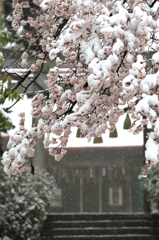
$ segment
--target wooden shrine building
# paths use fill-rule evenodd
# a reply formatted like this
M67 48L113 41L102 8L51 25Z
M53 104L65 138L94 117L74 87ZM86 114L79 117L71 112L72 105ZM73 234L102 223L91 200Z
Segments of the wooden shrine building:
M69 148L67 154L58 162L55 161L53 157L49 156L46 152L45 166L50 173L55 177L57 186L57 194L48 211L55 212L143 212L144 210L143 193L141 181L138 177L144 162L143 155L143 147L139 146L137 147L116 147L108 148L104 147L90 148Z

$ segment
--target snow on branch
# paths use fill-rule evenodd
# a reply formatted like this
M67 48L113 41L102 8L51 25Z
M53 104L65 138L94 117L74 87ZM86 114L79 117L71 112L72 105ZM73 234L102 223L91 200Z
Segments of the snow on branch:
M146 146L146 163L149 168L158 162L159 150L159 134L158 119L159 103L158 99L159 91L159 20L158 16L159 6L158 1L132 0L123 1L105 0L33 0L33 6L28 5L30 1L13 0L13 14L7 18L15 31L23 27L23 35L29 43L21 55L19 65L28 70L13 88L15 89L27 81L27 77L31 74L42 71L44 65L51 59L53 65L44 81L46 85L46 91L37 93L32 100L32 118L39 118L37 125L27 130L24 124L25 120L24 116L20 115L19 131L10 138L8 145L9 150L4 153L2 162L6 173L13 174L23 171L23 166L26 156L31 158L34 154L35 137L44 137L44 146L57 161L61 159L66 152L66 148L69 136L71 132L71 126L80 129L81 135L89 140L93 137L99 137L107 130L114 131L118 118L126 112L132 114L133 122L131 128L132 133L136 134L142 131L144 125L150 122L154 130L149 136ZM35 74L31 83L38 80L38 74ZM60 67L66 67L66 72L62 71ZM23 91L27 92L28 87Z

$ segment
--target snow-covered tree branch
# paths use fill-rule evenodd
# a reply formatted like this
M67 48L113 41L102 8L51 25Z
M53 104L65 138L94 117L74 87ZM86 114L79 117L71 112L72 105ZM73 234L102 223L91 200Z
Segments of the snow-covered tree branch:
M24 83L30 74L35 73L35 77L32 82L37 81L37 75L49 58L56 65L48 72L48 76L44 81L47 88L35 95L32 101L32 116L40 118L37 125L27 130L24 125L25 119L23 112L20 116L19 132L10 138L8 145L9 151L4 153L2 162L6 173L13 174L23 171L23 165L26 155L31 158L34 154L35 137L44 137L44 146L56 160L60 160L66 152L66 148L72 125L79 128L82 137L87 137L88 141L93 137L99 137L107 130L113 132L120 116L126 112L132 114L133 122L131 128L132 133L136 134L142 131L145 124L150 123L154 126L154 131L150 133L146 146L146 163L148 168L158 163L159 147L159 122L158 118L159 104L158 98L159 90L159 73L158 69L159 63L159 6L158 1L132 0L123 1L109 0L39 0L29 1L13 0L13 13L7 17L15 31L21 30L21 36L26 38L28 42L18 62L19 66L28 70L25 74L13 88L14 90ZM65 74L61 74L60 67L67 66L68 70ZM29 59L34 59L33 63L29 65Z

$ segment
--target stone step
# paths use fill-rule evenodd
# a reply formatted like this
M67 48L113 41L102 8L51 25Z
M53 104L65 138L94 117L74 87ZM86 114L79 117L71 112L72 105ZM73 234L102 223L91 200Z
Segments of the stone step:
M48 237L46 236L41 239L43 240L96 240L94 239L103 240L158 240L159 238L159 236L153 236L145 234L143 235L138 236L134 234L130 234L126 235L125 234L123 235L92 235L94 236L88 235L79 235L63 236L65 235L60 236L56 236Z
M131 214L117 213L105 213L101 214L95 213L67 213L60 214L54 213L56 214L48 214L47 219L42 230L41 239L48 240L59 240L57 239L66 240L96 240L94 239L103 240L114 240L118 239L123 240L159 240L159 215L151 214L147 214L135 213Z
M141 222L141 220L98 220L92 221L88 220L78 221L80 220L68 221L63 221L59 220L53 221L47 221L45 224L45 228L48 229L52 226L54 228L75 228L80 227L78 228L95 227L112 227L110 226L119 227L141 227L141 226L145 227L149 227L153 225L153 221L149 220L143 220L143 218Z
M137 228L129 227L125 227L117 228L113 227L109 228L95 228L89 227L91 228L54 228L52 232L55 235L93 235L112 235L129 234L134 234L134 233L138 235L141 234L158 234L159 232L159 230L154 231L151 227L135 227Z
M127 214L121 213L84 213L60 213L56 214L52 213L54 214L49 214L48 213L47 218L49 222L49 219L54 221L58 220L59 221L67 221L84 220L109 220L107 219L112 220L138 220L136 219L140 220L145 219L143 220L148 220L156 218L158 218L158 216L157 214L153 214L137 213L131 214L125 213Z

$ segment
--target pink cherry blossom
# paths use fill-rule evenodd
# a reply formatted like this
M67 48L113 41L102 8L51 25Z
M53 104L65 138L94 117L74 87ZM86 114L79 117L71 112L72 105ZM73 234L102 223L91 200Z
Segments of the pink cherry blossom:
M6 19L11 22L14 31L23 28L23 34L28 40L28 46L21 56L21 66L28 69L28 73L36 72L33 78L38 83L38 75L48 61L51 67L44 81L46 89L40 90L32 100L32 109L31 114L33 118L38 118L37 125L29 129L25 128L25 118L21 113L19 123L19 130L15 135L11 136L8 145L8 152L3 157L4 171L10 175L24 170L16 165L15 159L30 157L34 156L34 147L36 143L35 137L44 137L44 146L58 162L66 153L66 148L72 125L80 129L82 137L86 137L89 141L96 136L100 136L108 130L112 133L120 117L126 112L131 115L132 123L130 130L134 135L144 130L144 124L151 123L154 129L148 137L145 154L147 169L157 163L159 154L159 122L158 118L159 104L158 96L159 92L159 70L159 42L158 35L159 23L157 11L157 1L132 0L124 1L116 1L112 0L104 1L85 0L81 1L61 0L54 1L48 0L33 0L36 6L34 17L29 6L29 1L12 0L13 14ZM22 86L26 93L29 86L24 75ZM146 56L145 51L151 52L152 57ZM23 17L27 7L28 16L24 18ZM27 87L23 86L24 81Z

